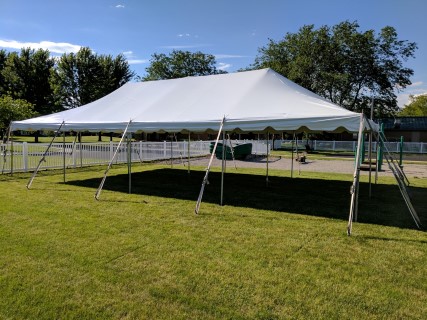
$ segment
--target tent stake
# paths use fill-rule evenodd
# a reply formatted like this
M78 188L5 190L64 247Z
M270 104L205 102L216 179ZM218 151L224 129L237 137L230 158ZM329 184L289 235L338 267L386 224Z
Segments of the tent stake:
M356 162L355 169L353 177L353 182L352 186L350 190L351 196L350 209L347 230L347 235L349 236L351 235L353 218L355 213L355 210L357 206L358 189L360 170L360 160L361 150L362 138L364 126L364 116L365 115L361 114L360 124L358 136L358 142L356 156Z
M47 148L44 153L31 177L29 181L26 186L29 190L31 186L34 179L38 172L41 165L41 163L45 161L45 158L51 147L55 139L59 134L62 127L65 123L65 121L63 121L55 133L55 134Z
M220 138L223 126L225 122L225 117L224 117L221 122L217 137L212 152L208 166L205 173L204 179L203 179L201 188L198 199L196 204L195 213L198 214L199 212L201 201L202 199L205 186L208 181L208 177L210 170L211 165L217 148L218 142Z
M99 200L99 196L101 192L106 179L108 173L117 154L120 147L127 132L128 128L131 123L131 120L130 120L127 125L122 136L118 145L111 159L105 172L102 180L94 196L96 200Z

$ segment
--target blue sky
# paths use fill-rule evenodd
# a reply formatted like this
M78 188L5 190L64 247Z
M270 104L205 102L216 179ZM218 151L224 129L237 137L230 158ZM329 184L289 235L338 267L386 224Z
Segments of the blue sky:
M199 51L215 55L219 68L232 72L249 65L253 62L259 48L267 44L269 39L280 40L288 32L297 32L300 27L307 24L313 24L317 27L324 25L333 25L346 20L353 21L357 20L363 30L373 29L377 31L387 25L395 27L401 40L407 40L418 43L416 57L405 64L416 71L412 79L412 85L399 94L399 105L406 104L409 94L427 93L427 0L304 0L133 0L0 0L0 48L16 51L23 47L48 48L53 55L76 51L82 46L91 47L96 53L116 55L122 53L127 57L132 69L139 75L143 75L153 53L168 53L175 49L180 50Z

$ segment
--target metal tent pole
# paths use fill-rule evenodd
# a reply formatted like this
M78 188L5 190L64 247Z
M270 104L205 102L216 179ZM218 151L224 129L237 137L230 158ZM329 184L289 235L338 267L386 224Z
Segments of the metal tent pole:
M357 200L358 195L357 191L358 187L360 171L360 160L361 150L362 138L364 126L364 116L365 115L361 114L360 124L358 136L358 142L356 156L356 162L355 169L353 177L353 182L352 186L350 190L351 195L350 208L348 223L347 230L347 235L351 236L353 218L355 214L358 198Z
M230 145L230 148L233 162L236 170L237 170L237 169L234 153L232 142L229 134L227 134L228 139L227 139Z
M127 159L129 184L129 193L130 195L132 191L131 189L131 185L132 167L132 162L131 155L132 157L131 150L131 134L128 133L127 136Z
M82 137L81 132L78 133L79 137L79 142L80 158L80 166L82 169L83 165L83 157L82 142Z
M11 134L11 124L10 124L8 129L7 132L6 142L6 146L3 152L3 161L2 172L1 172L3 175L4 171L7 157L7 153L8 149L7 146L8 146Z
M222 152L222 161L221 180L221 188L220 203L221 207L223 205L223 201L224 179L225 165L226 165L225 161L226 155L226 144L225 135L226 137L225 131L223 131L222 136L223 141Z
M173 134L172 136L171 134L170 147L170 151L171 155L170 156L170 160L171 168L173 168L173 138L175 134Z
M369 198L373 197L372 196L372 145L373 135L372 130L370 130L369 135L369 148L368 152L369 162ZM372 99L370 114L370 119L372 122L373 118L373 104L374 100Z
M214 156L217 148L218 142L220 138L224 123L225 123L225 117L224 117L221 122L217 137L212 152L208 166L205 173L204 179L203 179L201 188L198 199L196 203L195 213L198 214L199 212L201 201L202 199L205 186L208 182L208 177Z
M295 133L293 133L293 135L291 147L292 148L291 153L291 178L293 178L293 174L294 160L294 149L295 137Z
M65 131L63 131L63 149L62 147L63 151L63 183L67 182L66 181L66 162L65 145Z
M188 147L187 145L188 149L187 151L188 153L188 174L190 174L190 159L191 161L190 156L190 137L191 139L190 134L191 134L189 131L188 136Z
M29 190L35 177L41 165L41 163L45 161L45 158L55 139L59 134L62 127L65 123L65 121L63 121L55 133L55 134L47 148L44 153L38 164L29 181L26 186Z
M102 180L94 196L96 200L99 200L99 196L101 192L106 179L108 173L116 156L121 145L129 127L131 123L131 120L130 120L127 125L122 136L118 145L111 159L105 172Z
M266 186L268 186L269 182L269 132L267 132L267 148L266 153L267 151L266 164Z

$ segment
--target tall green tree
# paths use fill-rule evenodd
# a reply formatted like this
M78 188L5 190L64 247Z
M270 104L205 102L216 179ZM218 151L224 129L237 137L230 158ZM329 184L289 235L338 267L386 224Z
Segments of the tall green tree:
M98 55L94 53L88 48L81 48L76 54L72 53L62 55L58 61L57 65L52 77L52 85L55 89L55 95L60 104L66 108L74 108L94 101L110 93L132 79L135 75L130 69L128 62L122 54L115 57L108 55Z
M411 83L410 78L413 74L413 70L404 66L404 62L413 57L417 47L415 43L399 39L396 31L393 27L387 26L377 33L373 30L359 31L359 23L346 21L333 26L323 26L317 29L312 25L305 25L296 33L287 33L283 39L279 41L270 40L266 46L259 48L259 53L250 69L256 69L269 67L302 86L350 110L359 112L368 110L373 97L375 101L375 114L379 116L394 113L398 110L396 93L403 89Z
M6 95L0 96L0 130L1 140L3 140L4 136L9 125L11 121L23 120L32 117L36 115L34 111L33 105L24 100L20 99L14 99L11 97Z
M23 48L20 53L14 52L8 54L1 72L3 80L3 90L2 94L10 95L14 99L22 99L34 105L34 110L41 114L47 114L57 110L53 98L53 91L50 85L50 76L55 63L53 58L51 58L48 50L36 50L29 48Z
M3 74L3 70L5 66L8 55L6 51L4 50L0 50L0 96L3 96L1 95L6 94L6 87L5 80Z
M399 112L399 116L427 116L427 94L423 94L425 95L411 96L410 97L411 102L407 105L405 105L403 109Z
M209 54L205 54L201 52L197 52L193 53L188 51L173 50L169 55L156 53L152 55L149 67L146 68L147 75L141 78L142 81L146 81L179 78L190 76L200 76L224 73L227 73L216 68L216 61L214 56Z

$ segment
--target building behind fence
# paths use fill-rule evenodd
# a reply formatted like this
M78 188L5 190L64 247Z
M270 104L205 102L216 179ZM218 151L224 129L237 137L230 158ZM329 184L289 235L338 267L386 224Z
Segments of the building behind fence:
M41 165L40 169L63 168L65 158L66 167L78 167L108 164L118 146L119 142L101 142L99 143L54 143L46 155L45 161ZM209 155L211 141L192 141L189 148L187 141L177 142L131 142L130 149L132 162L141 162L171 159L186 161L189 155L187 150L190 150L190 157L197 157ZM0 144L0 168L2 173L8 173L16 171L34 171L49 145L48 143L13 143L13 155L11 144ZM356 150L356 141L326 141L314 140L309 142L310 149L314 151L343 151L352 152ZM233 140L232 145L243 143L253 143L252 154L259 155L264 155L271 150L272 142L264 140ZM403 153L427 153L427 143L403 143ZM114 160L118 164L127 162L127 144L123 143L120 147ZM274 140L274 149L291 149L293 145L291 140ZM387 142L386 146L390 152L400 152L400 142ZM299 140L294 147L298 146L298 150L306 150L306 141ZM377 144L373 142L373 149L375 153ZM366 142L366 151L368 144Z

